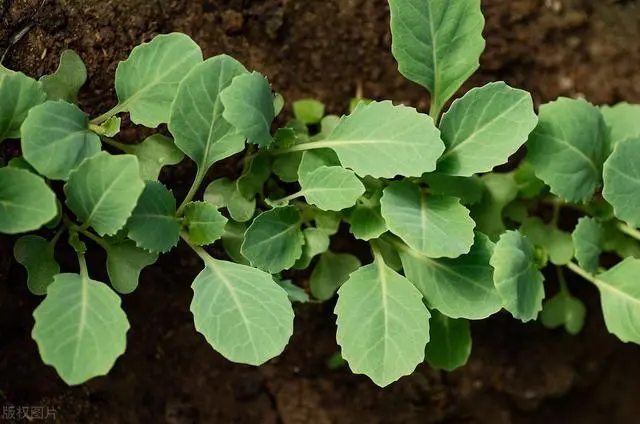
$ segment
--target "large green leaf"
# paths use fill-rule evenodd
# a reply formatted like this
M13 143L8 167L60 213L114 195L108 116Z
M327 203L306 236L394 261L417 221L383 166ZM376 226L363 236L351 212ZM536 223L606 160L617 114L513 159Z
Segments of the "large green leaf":
M204 270L197 276L192 285L194 296L190 307L197 331L203 334L214 349L231 361L253 365L260 365L281 353L293 332L293 322L294 314L286 292L274 281L270 275L253 267L207 258Z
M599 265L599 259L600 255L603 250L605 241L605 229L596 219L589 217L581 217L577 225L572 234L572 238L574 246L575 256L578 261L579 265L589 273L595 273Z
M302 248L304 241L304 237L300 228L301 222L301 217L296 207L289 206L277 208L263 213L256 217L245 233L245 238L241 250L242 255L250 261L251 265L271 273L276 273L291 268L302 254Z
M171 108L180 82L189 72L203 60L201 51L198 45L186 35L181 33L157 35L151 42L141 44L133 49L127 60L120 62L117 68L115 78L115 86L119 102L117 110L121 112L130 112L131 122L151 128L156 128L159 124L169 122Z
M178 244L180 232L180 223L176 216L176 200L169 190L158 181L147 181L134 210L127 224L129 238L136 242L137 246L152 252L166 252Z
M600 109L606 124L609 129L609 139L610 149L612 150L618 142L628 138L640 138L640 105L626 103L622 102L612 106L602 106Z
M543 283L544 277L538 269L536 264L534 248L531 242L518 231L507 231L500 238L494 249L490 262L494 270L494 284L503 301L504 308L512 314L514 318L519 319L524 322L535 319L542 308L542 301L545 295Z
M107 256L106 266L110 281L113 287L120 293L126 294L131 293L137 288L140 274L143 268L156 262L158 257L157 253L147 251L136 246L134 242L130 240L113 243L109 243L106 250Z
M38 229L56 217L57 213L56 195L47 185L43 179L27 170L11 167L2 167L0 171L0 233L14 234Z
M14 246L14 256L17 262L24 266L28 274L27 283L28 288L33 294L40 295L46 294L48 286L54 281L54 276L60 272L60 268L54 257L54 246L47 240L39 236L33 235L26 235L17 240Z
M357 257L350 254L342 253L335 253L331 251L326 251L320 257L310 276L309 283L310 290L312 294L316 299L324 301L332 298L340 286L348 279L350 274L360 268L361 264Z
M640 344L640 285L638 285L638 276L640 272L640 260L633 258L626 258L614 267L596 277L595 282L601 294L601 300L605 323L609 332L614 333L621 341Z
M422 293L430 307L436 309L445 315L452 318L483 319L499 311L502 306L502 301L494 285L493 278L493 269L489 263L494 247L493 243L485 236L481 234L476 234L474 243L470 252L455 259L431 259L407 247L399 249L405 275Z
M350 168L360 176L370 175L374 177L418 176L435 169L437 160L444 150L444 145L432 120L429 116L419 113L414 109L403 105L395 106L389 101L361 104L351 114L343 117L330 135L325 140L297 145L289 150L303 150L325 148L330 148L336 152L341 164L345 167Z
M72 173L64 187L67 204L84 226L92 226L100 236L114 234L123 227L134 209L144 188L144 181L140 178L137 158L132 155L123 155L113 156L105 152L101 152L86 160Z
M397 235L412 248L424 255L430 257L456 257L468 252L473 243L475 222L469 217L469 212L456 198L436 195L430 196L421 191L420 187L408 181L392 182L384 191L381 201L381 211L390 231Z
M274 143L270 131L272 122L275 117L275 113L271 88L266 78L258 72L237 76L232 82L220 95L224 109L223 116L235 129L238 133L245 137L248 141L261 147L266 147Z
M86 115L75 105L61 101L48 101L31 109L22 126L22 149L24 157L39 173L48 178L59 180L67 180L70 173L80 165L84 159L91 157L101 150L101 143L99 137L88 130L88 121Z
M537 123L537 117L533 109L533 102L530 94L525 91L512 88L503 82L495 82L469 91L461 98L456 100L444 115L439 126L446 150L439 160L438 171L445 174L468 177L474 174L490 171L496 166L507 162L508 158L518 150L525 142Z
M320 209L337 211L354 206L358 198L364 194L365 188L353 171L344 168L340 166L321 166L314 171L301 175L300 180L301 191L308 203L314 205Z
M184 209L184 214L185 222L190 241L197 245L207 245L212 243L217 240L222 236L227 220L214 206L206 202L189 202Z
M222 117L224 108L220 94L225 88L229 86L234 78L247 72L243 65L228 55L218 55L203 62L194 67L180 83L175 100L171 108L171 115L169 123L169 129L175 139L175 144L188 156L195 161L202 172L206 170L215 162L230 156L243 150L245 145L244 137L237 134L231 124Z
M424 359L425 346L429 339L429 312L423 303L421 294L408 280L385 265L379 256L374 262L352 273L349 278L338 291L339 296L335 309L337 317L337 341L342 349L342 355L354 373L367 375L377 385L383 387L412 372Z
M389 0L391 14L392 52L398 63L400 72L407 78L427 88L431 92L433 110L440 111L445 103L458 89L462 84L479 66L479 58L486 45L482 36L484 20L480 7L480 0L466 0L462 1L448 0Z
M0 73L0 108L0 142L8 138L20 138L20 127L27 116L28 110L45 101L45 94L42 88L41 84L21 73L15 72L9 73Z
M55 73L43 76L40 81L45 92L48 100L63 100L74 103L77 101L78 93L86 81L87 77L87 70L82 60L78 54L71 50L66 50L61 53L59 65Z
M452 371L466 364L471 352L471 345L472 345L469 321L462 319L453 319L433 310L430 322L430 340L426 347L425 354L425 358L431 367L448 371Z
M640 227L640 167L637 166L637 158L640 157L640 137L636 137L623 140L617 143L613 152L606 161L604 165L604 186L602 194L605 199L613 206L614 210L615 216L634 227Z
M126 145L125 151L138 157L141 176L143 180L157 180L162 168L167 165L175 165L179 163L184 159L184 153L177 148L171 139L159 134L155 134L148 137L139 144L131 145Z
M126 345L126 333L130 327L125 314L121 307L121 300L109 287L102 283L77 274L58 274L48 289L46 298L34 311L35 324L31 335L37 343L43 362L54 367L62 379L69 385L81 384L94 377L106 375L112 367L118 357L124 353Z
M605 123L599 110L592 105L581 99L560 98L553 102L542 105L539 112L539 123L531 135L527 143L527 159L534 166L536 175L548 185L553 193L569 201L576 202L589 202L602 180L602 166L607 154Z

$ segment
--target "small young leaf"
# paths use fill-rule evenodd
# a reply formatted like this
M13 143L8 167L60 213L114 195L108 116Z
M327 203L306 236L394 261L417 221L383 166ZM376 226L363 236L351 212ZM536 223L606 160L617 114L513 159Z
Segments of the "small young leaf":
M365 205L357 205L351 213L349 219L350 227L350 231L356 238L364 240L369 240L377 238L388 230L387 225L381 214L381 206L370 207Z
M626 139L617 143L613 152L606 161L604 165L604 186L602 194L605 199L613 206L615 216L624 221L635 228L640 227L640 196L638 196L640 188L640 169L637 165L637 159L640 154L640 137Z
M532 198L537 196L544 192L546 188L545 183L535 176L535 169L533 165L527 161L523 161L513 173L513 176L518 187L518 197L525 198Z
M111 284L119 293L128 294L133 292L137 288L140 274L143 268L156 262L158 257L158 253L149 252L136 246L134 242L130 240L108 244L106 266Z
M134 145L127 145L126 152L138 157L140 169L140 175L143 180L157 180L163 167L169 165L175 165L181 162L184 158L184 154L175 145L171 139L159 134L155 134L148 137L141 143Z
M136 242L137 246L152 252L164 253L176 246L179 240L180 224L176 216L176 200L170 191L163 185L156 181L147 181L130 218L127 224L129 238Z
M28 274L27 283L28 288L33 294L40 295L46 294L47 288L54 280L54 276L60 272L60 268L54 257L54 249L52 244L47 240L41 237L33 235L26 235L17 240L14 246L14 256L17 262L24 266Z
M496 173L490 173L482 176L481 179L485 188L480 202L471 206L471 214L477 225L476 230L481 232L487 235L494 240L506 230L503 220L502 213L504 208L517 197L518 192L518 188L512 174Z
M243 136L251 143L263 147L267 147L273 143L273 139L270 133L272 121L275 117L275 113L271 88L266 78L257 72L237 76L226 89L219 94L224 108L223 117L234 127L237 132Z
M297 175L299 179L302 179L312 172L323 166L340 166L340 163L336 154L332 149L318 149L316 150L311 150L303 152L299 164L297 171Z
M48 186L43 179L27 170L11 167L0 168L0 216L0 233L13 234L36 230L50 221L57 215L56 195Z
M435 195L429 196L422 192L420 187L408 181L392 182L384 191L381 201L381 211L390 231L397 235L412 248L424 255L432 258L445 257L453 258L469 252L474 240L474 231L475 223L469 216L469 212L456 198Z
M217 208L226 207L232 219L239 222L245 222L250 220L254 215L256 207L256 203L255 199L246 199L239 191L236 184L226 178L214 180L206 189L203 197L205 201L213 205Z
M358 198L364 194L365 188L353 171L337 166L322 166L313 171L300 177L300 183L304 196L308 203L314 205L320 209L338 211L353 206L356 202Z
M237 189L246 199L253 199L257 194L262 192L262 188L271 174L271 160L269 156L265 154L258 154L251 159L249 165L243 175L236 181Z
M476 234L474 244L469 253L454 259L431 259L407 247L399 251L406 277L422 292L429 306L436 309L443 314L451 318L484 319L500 310L502 306L502 301L494 285L493 278L493 269L489 263L495 245L484 235Z
M287 154L279 156L274 160L272 168L274 174L282 181L292 183L298 181L298 170L303 156L303 152L295 152Z
M203 271L197 276L192 285L194 294L190 309L193 314L196 330L204 335L208 343L217 351L230 361L254 365L260 365L282 352L293 332L293 324L294 314L286 292L273 280L271 275L252 267L209 258Z
M99 137L88 129L88 121L86 115L75 105L61 101L48 101L31 109L22 126L22 149L25 159L42 175L50 179L65 180L69 179L69 174L81 164L83 160L93 156L101 150L101 143Z
M588 217L581 217L577 225L572 234L572 238L574 246L575 256L580 266L588 272L592 274L596 272L599 264L599 258L604 246L605 238L605 229L596 219Z
M339 297L334 311L337 316L337 342L341 347L343 356L354 374L365 374L377 385L383 387L410 373L424 360L425 346L429 339L429 312L423 303L421 294L408 280L385 265L379 257L374 262L352 273L349 278L338 290Z
M504 308L512 314L514 318L525 322L535 319L542 308L542 302L544 295L543 276L536 266L534 248L530 241L518 231L507 231L500 238L494 249L490 262L494 270L494 284L503 301Z
M249 260L252 265L270 273L276 273L291 268L302 254L302 248L304 241L304 237L300 228L301 218L296 207L280 207L263 213L256 217L245 233L245 238L241 250L242 255Z
M20 129L26 117L29 110L45 101L46 96L42 88L41 84L21 73L15 72L9 73L0 73L0 108L0 142L8 138L20 138Z
M331 299L342 284L348 279L350 274L360 268L361 264L357 257L350 254L340 253L334 253L330 251L325 251L320 257L314 269L311 274L309 282L310 290L313 297L319 300L324 301Z
M520 228L520 232L536 246L544 249L547 253L551 262L556 265L565 265L570 262L574 255L573 241L570 234L560 230L556 227L552 225L546 225L539 217L534 217L525 219Z
M303 230L304 239L304 243L302 256L298 259L294 265L293 269L306 269L310 264L314 257L328 250L330 243L330 236L324 231L317 228L310 227Z
M446 102L458 89L462 84L479 66L479 58L486 44L482 36L484 21L480 6L480 0L451 1L447 0L389 0L391 14L392 53L398 63L400 73L410 80L419 84L428 89L431 94L432 109L439 111Z
M113 366L117 358L124 353L126 345L126 334L130 326L126 316L121 307L121 300L107 285L77 274L58 274L48 288L46 298L35 310L33 314L35 321L32 336L37 343L43 362L54 367L62 379L69 385L81 384L94 377L106 375Z
M577 99L560 98L553 102L542 105L540 108L538 125L529 138L527 145L527 159L534 166L536 175L548 185L553 193L571 202L589 202L602 180L602 166L607 154L605 123L599 110L584 100Z
M441 369L449 372L466 364L471 353L471 345L472 345L469 321L462 319L452 319L436 311L431 311L430 330L430 340L426 347L425 354L425 358L431 367L437 369Z
M40 80L43 88L47 95L47 100L64 100L74 104L77 100L78 93L86 81L87 77L87 70L81 58L73 50L66 50L61 53L59 65L55 73L43 76Z
M610 131L609 141L611 151L618 142L628 138L640 138L640 105L624 103L619 103L613 106L601 106L600 110L603 116L605 122Z
M324 104L314 99L304 99L293 102L292 106L295 118L307 125L318 124L322 119L325 113L325 108Z
M203 60L202 53L198 45L185 34L177 33L157 35L151 42L141 44L133 49L127 60L120 62L117 68L115 78L115 86L119 102L118 110L124 112L130 112L131 122L150 128L155 128L162 123L169 122L171 108L180 82L189 72Z
M247 228L247 224L230 220L226 223L222 237L222 241L223 247L228 256L236 263L246 265L250 265L249 261L241 254L241 247L244 240L244 235Z
M444 174L430 173L423 177L424 181L428 184L430 191L434 194L457 197L461 199L461 203L465 205L469 205L478 203L482 197L484 189L483 183L481 179L475 176L467 177L452 176Z
M360 176L370 175L379 178L390 178L397 175L418 177L435 169L437 160L445 149L438 130L429 116L418 112L414 109L403 105L395 106L389 101L366 103L361 103L351 115L343 116L336 127L326 140L312 143L319 148L331 148L336 152L341 164L345 167L350 168Z
M113 137L119 133L121 128L121 123L122 119L118 116L113 116L108 119L99 126L97 127L99 130L95 132L106 137Z
M317 228L322 230L328 234L328 235L332 235L336 234L339 228L342 218L340 214L336 212L330 211L314 210L314 221Z
M291 280L282 280L278 281L278 285L285 290L289 299L292 303L296 302L301 303L307 303L310 299L308 294L304 290L304 289L292 283Z
M612 221L604 223L605 234L604 239L603 250L607 252L613 252L622 258L629 257L634 257L640 259L640 244L634 239L621 232L618 226L616 225L617 221Z
M207 245L212 243L217 240L222 236L227 220L214 206L206 202L189 202L184 209L184 215L186 223L186 227L189 235L189 240L196 245Z
M474 174L490 171L496 166L507 162L508 158L522 146L531 132L536 126L538 120L533 108L533 100L528 92L510 87L503 82L495 82L469 91L461 98L454 101L449 110L443 115L440 127L442 139L447 149L438 161L438 171L449 175L470 177Z
M204 172L215 162L230 156L243 150L245 146L244 137L236 133L232 125L223 118L223 105L220 93L229 86L234 78L247 73L246 67L231 57L226 55L218 55L203 62L194 67L179 84L175 100L171 108L171 114L168 127L175 140L176 146L197 163L200 172Z
M274 93L273 98L274 113L276 117L277 116L281 113L284 108L285 104L285 100L283 96L279 93Z
M586 314L586 308L582 301L572 296L567 291L563 290L552 298L547 300L543 304L543 308L540 317L541 323L546 327L551 329L563 326L568 333L574 335L578 334L583 327Z
M124 226L133 211L144 188L144 183L140 177L137 158L132 155L123 155L113 156L105 152L100 152L82 163L70 176L64 187L64 191L67 198L66 203L84 225L93 227L98 234L102 236L114 234Z

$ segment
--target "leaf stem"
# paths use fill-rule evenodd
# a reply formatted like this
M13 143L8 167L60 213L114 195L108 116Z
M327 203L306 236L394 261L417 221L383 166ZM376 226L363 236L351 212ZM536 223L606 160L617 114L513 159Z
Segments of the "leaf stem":
M113 116L123 111L124 105L119 103L111 109L99 116L89 121L91 122L88 123L95 125L99 125L106 121Z
M640 241L640 231L631 227L625 223L619 222L616 226L620 231L629 236L639 241Z
M77 252L77 254L80 270L80 275L83 277L83 281L89 278L88 269L84 253Z
M597 284L597 279L592 274L585 270L575 263L574 262L570 262L566 264L567 268L576 274L580 276L586 280L594 284Z
M432 99L432 101L431 106L429 110L429 115L433 120L435 125L437 126L438 124L440 114L441 110L441 107L436 106ZM435 95L434 98L435 100Z
M184 231L181 231L180 236L182 239L206 264L210 263L212 257L206 250L200 246L195 245L189 238L188 234Z
M552 206L552 216L550 224L554 227L557 227L558 225L559 218L560 214L560 210L562 206L564 203L560 198L557 197L553 199Z
M301 190L297 192L281 198L270 202L273 203L279 203L288 204L288 202L295 199L303 196L305 191Z
M268 151L273 155L280 155L297 152L316 149L325 148L330 148L336 145L340 141L334 140L320 140L322 141L317 141L306 143L297 144L293 146L286 148L279 149Z
M101 141L126 153L131 153L132 151L127 144L118 141L108 137L104 136L100 136Z
M87 230L79 228L75 228L78 232L93 241L105 250L109 249L108 248L108 243L106 243L103 239Z
M562 267L558 266L556 266L556 272L560 287L560 292L564 294L570 295Z
M56 248L54 247L58 244L57 243L66 230L66 226L61 226L56 233L53 238L49 242L52 248Z
M193 182L187 194L178 208L176 214L177 217L181 217L187 204L191 201L197 192L205 176L206 171L202 171L199 166L195 177Z

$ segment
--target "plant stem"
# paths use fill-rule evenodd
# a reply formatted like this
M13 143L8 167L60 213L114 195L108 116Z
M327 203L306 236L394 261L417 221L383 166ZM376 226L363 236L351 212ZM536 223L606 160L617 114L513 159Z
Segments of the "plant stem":
M78 231L78 232L93 241L105 250L107 250L108 249L108 245L103 239L96 235L95 235L89 231L78 227L74 229Z
M196 175L192 184L187 194L182 202L178 208L176 214L177 217L181 217L187 204L191 201L197 192L205 176L205 172L198 168Z
M101 141L126 153L131 153L131 150L127 144L123 143L105 136L100 136Z
M441 109L442 108L437 107L432 103L430 108L429 111L429 115L433 120L435 125L437 126Z
M639 241L640 241L640 231L631 227L624 223L620 222L616 225L620 231L629 236Z
M50 244L52 248L54 248L64 232L66 231L66 227L65 226L61 226L56 233L52 239L50 240Z
M91 124L95 125L99 125L106 121L113 116L121 112L124 106L123 104L118 103L118 104L108 111L101 115L91 120L90 123Z
M288 202L304 195L304 192L305 191L301 190L297 192L279 199L274 201L271 202L273 203L288 203Z
M596 284L597 280L593 275L585 270L575 263L574 262L570 262L566 264L567 268L576 274L580 276L586 280L594 284Z
M568 295L570 294L562 268L563 267L557 266L556 267L556 272L560 287L560 292Z
M274 155L281 155L290 153L323 148L328 148L332 147L336 145L341 142L334 140L323 140L299 144L286 148L275 150L268 152Z
M211 256L205 249L192 243L188 236L188 235L185 231L181 231L180 236L185 243L206 263L209 263Z
M80 275L86 278L88 278L89 277L87 263L86 264L85 254L83 253L77 253L80 270Z
M552 216L550 224L555 227L557 227L559 219L560 212L561 206L565 203L559 198L554 198L552 204Z

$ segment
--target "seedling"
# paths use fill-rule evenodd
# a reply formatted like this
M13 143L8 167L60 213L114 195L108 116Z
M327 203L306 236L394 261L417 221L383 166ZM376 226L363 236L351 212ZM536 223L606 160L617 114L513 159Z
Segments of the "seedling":
M44 362L53 366L68 385L106 374L124 351L129 324L118 295L135 291L141 271L183 240L203 260L204 268L194 281L191 308L196 328L216 350L231 361L259 365L283 352L293 331L293 301L328 300L338 293L336 312L340 360L383 387L411 372L424 360L437 369L451 370L466 363L471 351L470 320L483 319L504 309L523 322L539 319L549 327L563 326L571 333L579 332L585 317L585 305L571 294L562 274L567 269L594 283L600 291L607 329L624 341L640 342L640 288L634 276L640 271L640 231L640 171L634 164L640 156L640 107L629 105L598 108L582 100L563 98L541 106L537 117L530 94L499 81L471 89L450 104L451 99L477 67L485 44L480 0L390 0L392 49L402 74L430 91L430 114L388 101L356 100L348 116L325 115L324 105L310 99L293 103L294 119L272 132L273 122L285 103L264 77L224 54L204 60L198 45L183 33L163 34L136 48L117 68L115 82L118 104L103 114L90 120L74 102L87 74L77 54L64 52L58 72L36 81L20 73L0 68L0 139L20 138L22 155L0 170L0 231L12 234L48 229L16 240L15 259L27 268L29 290L45 298L35 311L34 336ZM198 166L193 185L180 203L158 178L163 167L180 163L185 155ZM371 246L372 259L363 264L352 254L333 252L330 246L341 226ZM117 140L121 113L128 113L132 122L152 129L166 123L171 137L158 133L134 145ZM195 201L211 167L236 154L245 166L238 179L221 178L208 184L201 199ZM86 243L106 250L109 285L91 278L85 261ZM64 235L77 253L80 273L62 273L53 253ZM561 291L546 301L541 268L556 266ZM527 158L513 172L491 173L526 144ZM563 209L573 208L582 216L571 234L558 226ZM599 266L602 251L613 251L623 260L605 272ZM299 285L283 278L286 270L310 269L310 278ZM219 242L228 257L215 259L203 247ZM552 212L546 222L533 214L543 208ZM50 185L62 183L59 201Z

